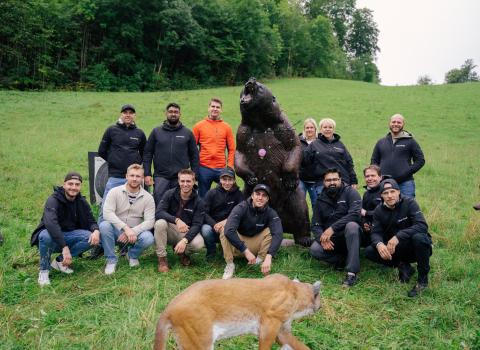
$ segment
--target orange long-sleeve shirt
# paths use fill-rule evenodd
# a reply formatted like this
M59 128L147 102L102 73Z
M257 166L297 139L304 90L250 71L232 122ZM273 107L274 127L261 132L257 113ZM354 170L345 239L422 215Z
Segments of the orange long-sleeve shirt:
M199 145L200 155L200 166L211 168L223 168L227 165L233 168L234 164L235 143L233 133L230 125L222 120L212 120L207 117L205 119L195 124L193 128L193 132L197 145ZM228 161L227 163L225 152L226 148L228 152Z

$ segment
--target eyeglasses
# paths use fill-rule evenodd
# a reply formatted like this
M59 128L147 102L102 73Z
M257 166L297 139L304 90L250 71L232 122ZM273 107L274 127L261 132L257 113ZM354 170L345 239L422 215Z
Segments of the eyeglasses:
M328 183L332 182L336 182L340 181L340 178L335 178L331 179L324 179L324 182Z

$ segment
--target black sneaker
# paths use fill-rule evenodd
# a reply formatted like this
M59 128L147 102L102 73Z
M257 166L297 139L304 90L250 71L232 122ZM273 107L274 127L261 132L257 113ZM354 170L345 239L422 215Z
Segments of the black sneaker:
M408 297L415 297L426 289L428 285L427 283L423 283L417 282L415 286L408 292Z
M206 254L206 261L211 263L212 262L214 261L216 256L216 252L210 252Z
M346 261L345 257L339 257L336 261L333 266L335 270L339 271L343 271L346 265Z
M357 275L352 273L347 273L347 274L342 284L345 287L351 287L357 283L358 281Z
M128 244L126 244L122 246L121 247L119 251L120 256L126 256L128 251Z
M407 263L401 262L398 267L399 277L400 284L401 283L408 283L413 274L414 274L415 270L411 265Z

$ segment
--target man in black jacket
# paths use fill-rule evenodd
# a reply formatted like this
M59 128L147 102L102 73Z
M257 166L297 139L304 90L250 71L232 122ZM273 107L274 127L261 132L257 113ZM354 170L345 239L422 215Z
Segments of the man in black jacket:
M268 274L271 269L272 259L276 254L281 245L283 234L283 229L281 220L276 211L268 205L270 194L270 188L263 184L257 184L254 188L251 197L234 207L228 218L224 227L220 231L220 239L222 246L226 263L223 279L228 279L232 278L235 270L234 260L234 256L244 256L247 260L249 264L261 264L261 270L264 275Z
M74 271L69 267L72 262L72 257L76 257L89 249L91 245L98 245L100 238L100 232L89 205L80 193L82 178L78 172L70 172L65 176L63 186L55 188L54 193L47 199L40 223L31 236L31 245L37 245L40 253L40 269L38 283L42 286L50 284L49 271L51 267L64 273L70 274ZM52 263L51 260L52 252L62 252Z
M137 127L135 123L136 115L135 106L128 104L121 106L120 117L116 124L109 127L105 132L100 143L98 151L98 155L108 162L108 180L102 197L104 201L108 193L112 188L126 184L126 175L127 169L131 164L143 164L143 154L146 141L146 137L143 131ZM103 220L102 205L99 215L99 223Z
M195 183L195 173L189 169L183 169L178 174L178 187L166 191L157 207L155 215L156 220L154 228L154 234L159 272L168 272L169 268L166 248L167 244L174 246L174 252L180 256L182 265L187 267L191 264L189 256L194 252L198 251L204 247L204 241L202 237L199 233L203 222L205 213L203 201L199 197L196 191L192 190Z
M323 183L324 187L319 197L313 210L312 227L312 231L315 237L315 241L310 248L310 253L314 258L325 261L339 268L343 267L346 257L346 264L345 269L347 273L346 277L343 282L344 287L352 287L357 281L357 275L360 270L360 260L359 256L360 242L360 222L361 200L359 193L352 187L343 183L340 172L336 169L329 169L324 173Z
M243 194L238 187L235 181L235 174L233 170L229 168L224 168L220 174L220 184L215 188L208 191L204 198L205 212L204 224L202 226L201 231L207 250L207 260L210 260L214 258L216 251L216 243L220 241L219 238L220 231L224 228L229 215L235 206L245 199L244 198Z
M361 221L362 225L362 246L369 246L371 242L370 239L371 227L373 220L373 213L376 207L382 202L380 190L380 184L382 179L380 167L377 165L373 164L366 167L363 171L364 177L366 184L364 187L366 190L362 198Z
M418 205L414 199L409 197L401 197L399 185L392 179L386 179L381 182L381 195L384 203L377 207L374 212L371 236L372 243L365 251L366 257L375 262L389 266L398 268L400 283L407 283L410 279L414 272L414 268L409 264L417 261L418 275L416 284L407 296L413 297L423 291L428 285L428 274L430 269L429 258L432 253L431 239L425 219Z
M169 103L166 107L166 119L161 126L154 128L151 133L146 144L144 153L145 185L154 185L154 198L157 206L164 193L169 189L176 187L178 183L178 172L183 169L191 168L198 175L199 155L198 150L193 133L180 122L181 113L180 106L175 103ZM152 159L154 168L153 181L151 170Z
M381 173L392 178L398 183L402 195L415 198L415 184L413 175L422 168L425 163L424 155L419 145L414 139L412 134L404 130L405 120L401 114L396 114L391 117L389 125L390 131L386 136L378 141L374 148L371 159L371 164L375 164L381 166Z

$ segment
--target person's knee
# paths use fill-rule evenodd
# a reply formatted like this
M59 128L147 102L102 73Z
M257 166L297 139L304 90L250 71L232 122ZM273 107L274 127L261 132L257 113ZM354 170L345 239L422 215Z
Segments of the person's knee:
M429 247L431 246L431 242L427 234L423 233L417 233L412 236L412 242L414 246L419 247Z
M318 259L322 254L323 253L323 249L321 245L317 242L315 240L311 246L309 251L311 256Z
M377 252L376 248L375 248L370 245L366 247L364 253L365 253L365 257L370 260L375 260L378 253Z
M168 225L167 221L163 219L160 219L155 222L154 229L155 234L166 233L168 226Z
M143 231L139 236L139 241L143 247L147 247L154 244L154 238L151 232L149 231Z
M345 237L352 238L360 238L360 227L358 223L354 222L350 222L346 224L345 229Z
M108 221L102 221L99 225L99 231L100 231L102 235L108 234L112 232L112 224Z
M207 237L211 236L213 234L213 230L212 226L211 226L207 224L203 224L201 228L201 233L204 238Z
M204 241L202 237L197 235L196 238L189 243L190 247L193 251L198 251L202 249L205 246Z
M49 245L52 244L53 241L51 236L47 230L42 230L39 235L39 242L40 242L45 245Z

